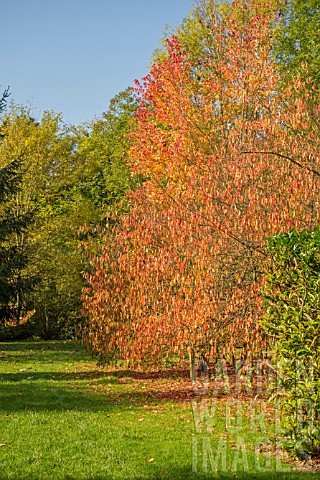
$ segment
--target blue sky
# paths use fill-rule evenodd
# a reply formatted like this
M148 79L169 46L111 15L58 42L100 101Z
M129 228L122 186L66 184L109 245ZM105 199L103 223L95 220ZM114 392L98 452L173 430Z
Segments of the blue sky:
M139 79L147 73L152 53L158 46L166 25L176 27L189 12L195 0L8 0L1 3L0 43L1 47L0 82L1 91L10 84L11 97L16 103L31 104L35 107L35 114L39 115L46 109L62 112L65 121L77 124L91 120L107 109L110 98L133 83L134 78Z

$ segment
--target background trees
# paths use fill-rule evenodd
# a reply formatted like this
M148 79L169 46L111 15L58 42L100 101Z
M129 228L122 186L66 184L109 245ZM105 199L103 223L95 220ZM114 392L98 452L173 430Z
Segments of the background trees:
M1 323L14 320L15 324L19 324L21 313L21 296L29 290L32 284L32 277L24 274L23 271L28 262L28 258L21 242L26 230L32 219L32 212L23 212L15 211L12 207L21 187L22 176L21 167L23 152L19 152L11 161L0 169L0 319ZM2 113L9 94L8 88L4 92L0 101L0 113ZM5 135L1 134L1 147L6 140Z
M45 113L39 122L34 121L29 110L22 107L12 106L2 119L1 131L4 137L0 152L0 161L2 165L7 165L22 151L20 170L23 174L23 181L19 190L8 207L14 216L29 215L32 211L34 215L34 222L32 226L25 230L24 234L12 240L16 242L16 247L22 249L28 258L28 267L23 270L22 274L37 278L37 285L32 294L19 297L20 311L25 314L29 311L35 313L34 321L37 317L42 298L42 292L46 290L44 268L50 255L44 255L44 248L48 248L48 239L43 232L53 216L59 211L59 204L69 188L74 160L72 154L72 148L75 143L70 135L61 127L59 116L49 113ZM54 300L53 294L49 302ZM64 236L62 230L59 235ZM43 254L40 259L39 252ZM51 277L54 272L50 271ZM54 277L57 282L58 277Z
M16 160L0 170L0 258L1 262L0 271L0 318L1 322L14 319L15 323L19 323L20 315L20 308L19 299L24 292L28 289L28 277L24 276L21 271L27 264L27 258L23 249L19 248L19 239L23 234L30 220L30 216L20 215L13 215L7 205L12 200L12 196L18 191L19 185L21 178L18 171L20 161Z
M10 235L10 246L22 252L27 261L18 269L21 279L35 279L32 292L26 289L15 298L20 312L17 318L28 314L35 327L35 332L45 338L73 336L82 318L80 297L84 282L82 271L85 267L78 245L80 227L92 228L103 221L105 209L112 209L127 189L137 181L131 174L125 163L129 131L136 108L134 95L128 91L120 94L111 101L110 107L102 117L90 125L78 127L64 125L61 116L48 111L37 121L33 118L30 109L12 104L3 115L1 125L0 166L5 167L6 181L10 171L21 179L20 189L10 187L10 195L3 199L10 214L17 218L33 215L33 224L23 230L23 235ZM15 163L10 166L19 156L20 161Z
M277 34L275 48L275 56L287 81L300 75L305 79L310 78L309 82L318 88L320 79L320 43L319 39L320 19L320 6L318 0L290 0L280 3L281 13L280 22L277 28Z
M134 93L128 88L114 97L111 101L108 109L101 118L92 123L89 129L85 127L79 129L78 140L79 170L79 180L78 187L83 196L90 199L97 208L106 208L119 203L126 191L133 188L138 179L134 179L127 164L130 132L134 124L135 114L138 106ZM104 217L105 212L101 210L100 216Z

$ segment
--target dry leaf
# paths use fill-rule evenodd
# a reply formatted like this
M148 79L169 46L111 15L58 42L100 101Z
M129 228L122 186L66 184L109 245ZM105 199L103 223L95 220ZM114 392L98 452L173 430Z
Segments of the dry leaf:
M150 463L153 462L154 462L155 459L153 458L151 458L146 461Z

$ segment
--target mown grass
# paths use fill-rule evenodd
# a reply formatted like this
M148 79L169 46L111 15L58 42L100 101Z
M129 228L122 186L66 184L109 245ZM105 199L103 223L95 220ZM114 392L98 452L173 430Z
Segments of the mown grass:
M196 398L189 385L188 372L178 368L159 372L131 372L119 369L98 368L95 362L77 345L72 342L20 342L0 344L0 478L19 480L110 480L130 479L139 480L156 479L163 480L219 478L223 480L236 478L265 480L273 478L286 479L290 478L299 479L320 478L317 474L305 473L295 471L283 472L289 466L281 461L276 466L274 461L261 472L255 466L254 442L262 433L250 424L248 416L244 415L244 423L240 433L226 429L225 408L228 398L221 398L216 402L215 423L211 432L196 430L190 401ZM221 464L217 472L212 471L210 462L215 456L222 438L226 438L226 468ZM248 471L243 471L244 464L243 453L248 461ZM207 473L203 472L207 462Z

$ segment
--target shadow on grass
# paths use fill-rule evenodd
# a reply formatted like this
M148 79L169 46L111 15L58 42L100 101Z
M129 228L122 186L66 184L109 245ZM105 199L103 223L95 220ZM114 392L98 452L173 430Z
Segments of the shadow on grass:
M0 342L0 351L8 351L6 352L15 351L28 352L32 350L35 351L39 351L44 350L48 351L53 350L65 351L67 352L76 348L78 346L73 340L67 341L54 340L50 341L31 341L27 341L7 342Z
M77 371L75 372L57 372L53 371L43 372L35 372L30 369L23 369L23 372L15 373L2 373L0 368L0 380L8 382L19 382L28 378L33 381L41 380L64 381L74 381L81 380L85 381L105 379L107 383L114 383L116 384L123 379L143 381L172 380L189 380L188 372L183 369L172 369L164 371L154 372L135 372L127 370L112 371L104 370Z
M294 472L290 473L280 472L272 472L272 471L252 473L230 472L210 472L209 468L207 474L191 472L191 468L174 468L167 471L163 469L158 469L153 464L148 473L135 476L119 476L101 475L81 477L81 479L92 480L124 480L128 479L133 480L207 480L211 479L228 480L290 480L302 480L305 478L319 479L319 474L306 474L302 472ZM33 477L20 476L15 478L15 480L41 480L40 477L32 476ZM67 475L63 478L66 480L79 480L78 476ZM5 480L7 477L0 475L0 479Z
M89 382L93 380L104 380L106 384L118 384L119 380L117 376L112 375L112 373L107 372L103 371L95 370L84 372L57 372L53 371L45 372L35 372L31 370L27 369L22 369L25 371L22 373L0 373L0 381L9 382L15 383L27 380L31 382L43 381L58 382L65 381L69 382L73 381L77 382L80 381Z
M37 342L25 341L19 342L5 342L0 343L0 377L1 375L1 363L23 363L27 364L31 363L70 363L83 362L97 364L97 359L89 355L82 346L72 341L39 341ZM178 366L173 368L157 369L147 371L116 369L105 368L102 366L94 370L94 375L99 373L100 376L112 375L121 378L131 378L137 380L156 380L160 378L169 379L178 379L180 378L189 379L189 368Z
M156 380L160 379L177 380L182 379L189 380L190 377L189 368L177 367L175 368L171 368L162 370L154 371L139 371L129 370L111 371L107 372L111 375L115 375L119 378L129 378L137 380Z
M80 392L75 389L70 389L45 385L41 386L30 383L26 384L2 384L0 394L0 410L8 414L23 411L36 412L77 410L78 411L99 411L107 409L112 409L117 403L108 405L104 397L99 395L85 392Z
M188 380L188 373L187 369L177 368L147 372L116 369L109 370L96 367L95 360L90 358L84 351L82 347L72 342L67 342L45 341L47 342L30 342L0 343L0 411L10 412L27 411L38 412L42 411L83 410L95 411L145 405L157 402L189 400L193 395L188 381L179 385L179 380ZM67 368L76 362L84 362L79 371L67 372L55 371L55 364L65 363ZM52 371L49 365L49 371L34 371L42 364L52 363ZM168 381L174 382L169 388L162 384Z
M1 362L20 363L32 363L36 362L49 363L59 363L87 361L95 361L89 356L88 356L81 346L72 341L45 341L34 342L26 341L19 342L12 342L0 343L0 368L1 366Z
M62 386L52 381L38 383L31 380L21 382L20 381L2 383L0 393L0 411L8 413L23 411L41 412L42 411L62 411L66 410L89 411L99 411L103 410L118 411L130 407L140 407L146 405L153 405L163 402L178 402L190 400L194 397L192 390L180 389L160 390L137 391L130 389L126 391L116 391L108 392L108 388L102 384L94 387L98 391L93 391L91 387L81 383Z

